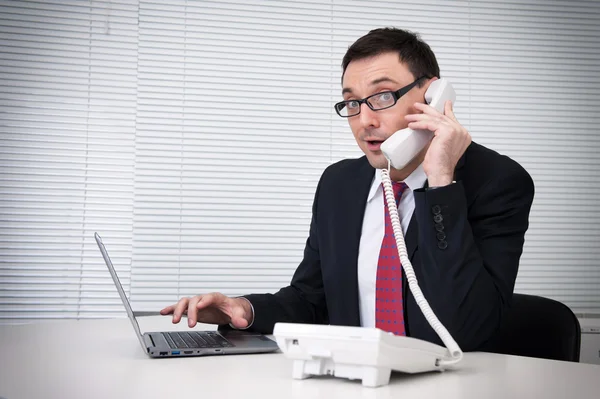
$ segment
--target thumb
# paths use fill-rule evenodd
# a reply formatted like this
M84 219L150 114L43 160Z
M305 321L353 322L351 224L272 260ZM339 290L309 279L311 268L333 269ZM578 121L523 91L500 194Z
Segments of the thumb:
M252 312L251 309L246 309L247 305L251 306L250 302L245 298L239 298L231 299L229 307L231 322L236 328L244 328L248 327L253 317L250 313Z
M234 327L239 328L244 328L248 327L248 323L246 319L238 315L233 314L231 318L231 323Z

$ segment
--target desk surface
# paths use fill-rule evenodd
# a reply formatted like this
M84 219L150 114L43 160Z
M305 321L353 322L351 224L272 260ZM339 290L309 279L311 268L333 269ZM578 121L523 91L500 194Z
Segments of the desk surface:
M484 353L467 353L456 370L418 375L392 374L390 385L377 388L364 388L360 382L331 377L321 377L304 380L292 380L292 362L280 353L253 355L229 355L189 358L149 359L143 352L127 319L61 321L12 326L0 326L0 398L12 399L49 398L166 398L170 397L225 398L243 397L254 398L402 398L568 398L579 399L600 397L600 366ZM142 331L187 330L185 325L172 325L169 318L155 316L139 318Z

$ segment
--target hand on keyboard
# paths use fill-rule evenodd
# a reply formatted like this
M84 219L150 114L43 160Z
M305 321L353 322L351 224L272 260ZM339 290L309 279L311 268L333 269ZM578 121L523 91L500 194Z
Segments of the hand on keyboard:
M197 322L212 324L226 324L230 323L237 328L246 328L253 320L252 308L250 302L244 298L231 298L219 293L209 293L211 294L200 295L189 298L187 297L182 298L175 304L168 306L159 312L163 315L173 315L173 323L175 324L180 322L183 315L187 315L189 327L194 327Z

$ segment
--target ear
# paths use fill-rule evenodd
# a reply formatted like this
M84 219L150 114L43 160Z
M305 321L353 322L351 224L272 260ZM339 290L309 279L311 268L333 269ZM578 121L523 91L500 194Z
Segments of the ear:
M426 92L432 82L437 80L440 78L436 77L434 77L427 80L427 81L422 88L424 89L424 93Z
M418 92L420 92L420 96L421 98L420 102L425 103L426 103L425 98L425 94L429 88L431 83L436 80L438 80L438 77L434 77L425 81L424 85L422 87L418 88Z

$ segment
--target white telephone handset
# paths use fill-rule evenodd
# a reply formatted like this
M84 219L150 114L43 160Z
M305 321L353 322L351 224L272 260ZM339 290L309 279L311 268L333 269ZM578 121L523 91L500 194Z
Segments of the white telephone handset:
M430 142L433 137L433 133L427 130L414 130L409 128L405 128L396 132L381 144L381 150L385 156L390 162L391 166L396 169L401 169L414 159L425 146ZM425 99L428 104L443 113L446 100L451 100L454 105L456 97L455 92L448 80L444 78L432 81L425 95Z

